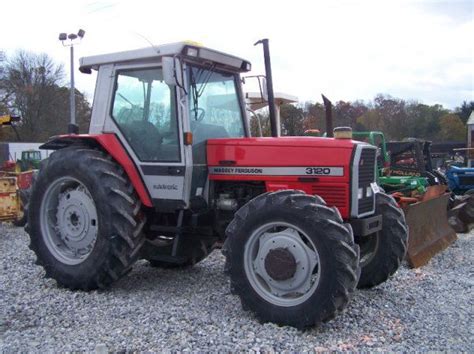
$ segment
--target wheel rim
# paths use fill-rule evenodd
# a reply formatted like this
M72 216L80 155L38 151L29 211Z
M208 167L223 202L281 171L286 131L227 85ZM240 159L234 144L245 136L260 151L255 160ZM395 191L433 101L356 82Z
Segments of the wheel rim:
M54 181L47 189L40 207L41 229L44 240L48 249L55 258L61 262L68 265L76 265L83 262L90 254L96 242L98 233L98 223L97 210L95 204L89 191L81 182L74 178L70 177L63 177Z
M379 231L369 236L363 237L359 244L360 250L360 266L363 267L370 263L375 256L377 252L379 243L380 231Z
M287 307L299 305L307 300L315 291L319 283L321 271L320 260L317 249L306 233L293 225L283 222L272 222L261 226L252 233L246 244L244 252L244 266L247 277L253 289L265 300L275 305Z

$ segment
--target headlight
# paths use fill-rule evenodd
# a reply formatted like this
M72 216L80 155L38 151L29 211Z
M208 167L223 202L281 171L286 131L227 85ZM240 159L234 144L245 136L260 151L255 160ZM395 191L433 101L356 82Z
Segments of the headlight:
M188 47L187 49L187 53L185 53L189 56L197 57L198 55L198 49L193 47Z

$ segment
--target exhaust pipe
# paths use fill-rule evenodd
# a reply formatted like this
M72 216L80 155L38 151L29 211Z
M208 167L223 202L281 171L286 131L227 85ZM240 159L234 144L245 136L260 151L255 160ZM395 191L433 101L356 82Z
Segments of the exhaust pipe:
M326 136L328 137L332 137L334 136L333 131L333 125L332 108L332 104L330 100L322 94L322 96L325 108L326 126Z
M278 137L278 122L276 117L274 93L273 89L272 74L270 57L269 44L269 39L264 39L257 41L254 45L262 44L263 46L265 67L266 77L266 83L268 96L269 116L270 116L271 130L272 137Z

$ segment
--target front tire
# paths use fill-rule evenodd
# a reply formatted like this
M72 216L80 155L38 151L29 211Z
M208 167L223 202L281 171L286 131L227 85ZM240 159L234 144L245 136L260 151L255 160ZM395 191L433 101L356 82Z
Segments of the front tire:
M392 197L384 193L378 193L376 196L376 214L382 214L382 230L368 236L362 237L357 241L360 247L361 274L357 288L371 288L384 282L397 271L407 252L408 234L408 229L403 212Z
M141 211L141 204L123 169L102 152L84 147L73 146L54 152L41 169L33 189L28 210L28 232L31 240L30 247L37 255L37 263L45 269L46 277L55 279L59 285L72 289L89 290L106 287L127 273L139 255L139 251L144 242L144 236L141 232L146 219Z
M321 198L308 195L298 191L288 190L260 195L243 206L236 214L226 231L227 239L223 249L226 259L226 271L230 274L231 290L239 295L243 308L252 310L261 321L293 326L299 328L309 327L331 319L346 307L356 286L358 278L359 256L358 246L354 244L351 229L344 226L340 215L336 209L328 207Z

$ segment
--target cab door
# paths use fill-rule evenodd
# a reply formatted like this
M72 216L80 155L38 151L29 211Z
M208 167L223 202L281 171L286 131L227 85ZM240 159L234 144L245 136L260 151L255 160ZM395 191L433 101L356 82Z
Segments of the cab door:
M189 201L186 197L186 158L183 145L183 129L181 120L179 119L176 87L167 85L164 81L161 66L144 65L139 67L123 66L115 66L113 70L114 79L109 114L111 119L106 120L104 131L115 132L136 164L155 206L173 209L185 208Z

